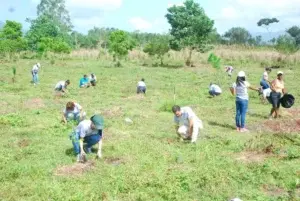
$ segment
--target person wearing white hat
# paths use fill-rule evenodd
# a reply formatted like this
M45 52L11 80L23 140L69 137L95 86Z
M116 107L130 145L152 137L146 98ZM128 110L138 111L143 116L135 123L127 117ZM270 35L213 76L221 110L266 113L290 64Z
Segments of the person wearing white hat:
M34 85L38 84L39 79L38 74L39 68L41 67L40 63L36 63L32 68L31 72L32 74L32 81Z
M278 71L277 74L277 79L274 80L271 84L271 89L272 91L270 95L271 100L272 104L272 110L271 108L270 118L275 118L279 117L280 99L283 93L284 94L285 94L285 90L283 78L284 73L282 71Z
M245 127L245 122L246 114L248 107L249 97L248 93L248 89L259 91L259 89L251 86L246 80L246 75L244 71L240 71L238 74L236 81L232 86L231 91L233 95L236 95L236 128L238 132L248 132L248 131Z

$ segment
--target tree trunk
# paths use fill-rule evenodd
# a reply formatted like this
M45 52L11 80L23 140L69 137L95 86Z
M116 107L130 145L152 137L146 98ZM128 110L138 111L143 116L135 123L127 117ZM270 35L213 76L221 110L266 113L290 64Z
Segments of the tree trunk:
M189 48L189 53L188 57L186 61L186 66L190 66L189 67L191 66L192 54L193 49L191 48Z

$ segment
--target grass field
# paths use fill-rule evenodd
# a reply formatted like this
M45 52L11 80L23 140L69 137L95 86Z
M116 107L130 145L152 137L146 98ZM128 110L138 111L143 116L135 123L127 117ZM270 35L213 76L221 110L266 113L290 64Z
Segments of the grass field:
M69 201L120 200L155 200L220 201L238 197L244 201L293 201L300 200L300 109L298 101L292 109L284 110L282 119L270 121L267 118L271 105L262 105L256 92L250 92L250 102L247 117L247 125L251 132L246 134L236 133L234 119L235 111L235 98L229 93L229 87L235 78L229 79L225 73L217 72L210 67L186 68L175 68L143 67L124 63L124 68L114 68L103 62L95 60L86 61L82 60L57 61L52 66L49 61L41 61L40 84L35 87L30 83L31 77L30 71L35 60L21 60L16 63L2 63L0 67L2 73L0 99L1 103L0 114L1 135L0 146L0 200L6 201L21 200ZM68 137L72 129L72 125L61 125L61 111L66 103L72 99L82 105L89 116L98 113L104 114L105 124L102 160L95 160L96 154L88 155L89 162L84 165L75 163L71 142ZM174 102L174 86L176 90L176 104L191 106L204 122L204 129L196 145L181 142L177 140L173 123L173 114L169 111ZM300 66L295 66L291 69L283 68L287 90L299 100ZM237 65L234 76L241 69L245 70L252 85L258 86L263 70L258 64L247 64L247 66ZM78 89L79 80L83 74L93 72L97 75L99 82L96 88ZM57 81L71 79L68 97L54 99L53 89ZM212 99L208 97L208 84L217 79L224 91L223 96ZM144 76L149 91L145 97L137 96L135 87L138 80ZM11 82L12 66L17 66L16 84ZM131 118L134 124L126 124L124 118ZM274 79L276 70L270 74Z

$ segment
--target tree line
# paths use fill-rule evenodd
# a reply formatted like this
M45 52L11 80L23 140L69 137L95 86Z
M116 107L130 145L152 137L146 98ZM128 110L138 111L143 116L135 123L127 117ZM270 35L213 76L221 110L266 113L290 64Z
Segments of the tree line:
M65 5L65 0L41 0L37 7L37 19L26 19L26 22L30 23L30 27L28 31L23 34L21 23L9 20L2 24L0 30L0 53L13 53L28 50L37 52L42 55L48 52L65 53L69 53L74 49L86 48L87 49L97 49L102 48L112 53L115 59L119 59L128 53L128 51L134 48L138 48L151 55L157 55L163 64L163 55L171 49L175 50L188 49L190 53L185 64L190 65L192 55L193 51L197 51L204 52L213 48L213 45L222 44L231 45L235 44L242 45L260 46L265 45L273 46L277 49L286 53L292 53L298 50L300 45L300 26L294 26L286 30L286 34L267 42L262 41L262 36L253 37L248 30L242 27L234 27L228 30L224 35L220 35L214 27L214 21L207 16L203 8L197 3L192 0L186 0L183 5L169 7L165 16L171 26L169 33L164 34L148 33L138 32L140 31L129 32L123 31L116 28L103 28L95 27L84 34L73 30L73 27L69 13ZM256 25L265 28L269 33L272 23L280 23L278 19L274 18L263 18Z

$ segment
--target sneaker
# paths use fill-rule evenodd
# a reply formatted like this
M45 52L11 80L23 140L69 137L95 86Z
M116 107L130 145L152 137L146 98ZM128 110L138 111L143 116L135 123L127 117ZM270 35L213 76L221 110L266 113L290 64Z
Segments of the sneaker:
M241 128L240 131L240 132L244 133L247 132L251 132L249 130L245 128Z

